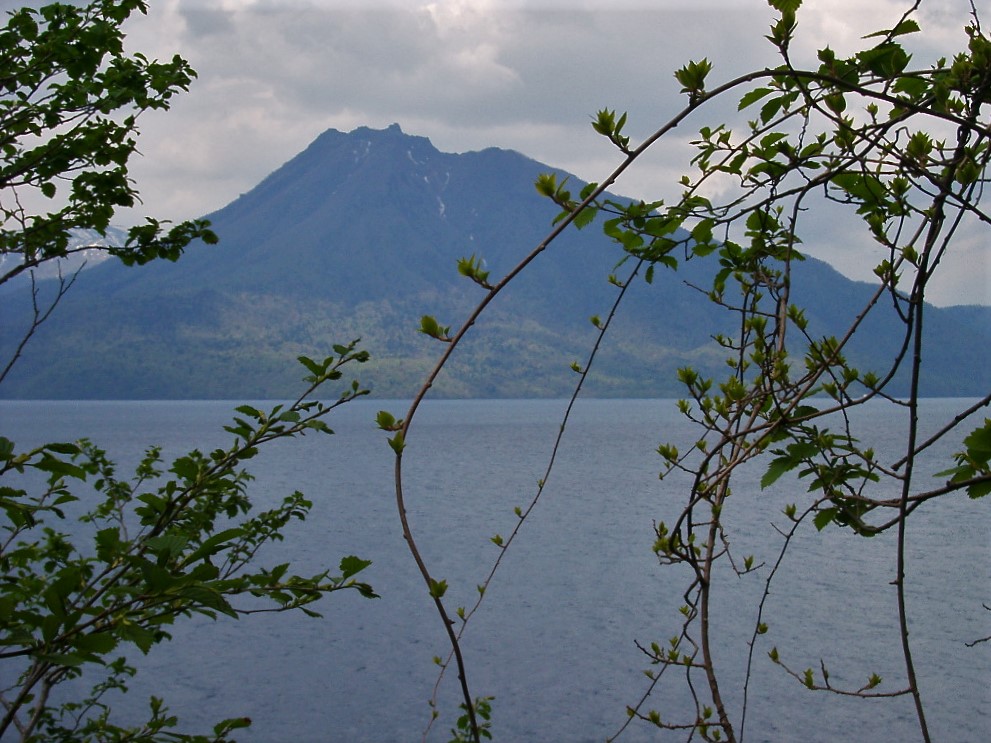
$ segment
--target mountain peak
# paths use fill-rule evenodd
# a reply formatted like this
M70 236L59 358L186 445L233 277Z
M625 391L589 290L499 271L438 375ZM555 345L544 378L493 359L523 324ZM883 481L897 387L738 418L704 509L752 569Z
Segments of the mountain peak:
M347 151L349 158L356 164L372 156L383 153L390 157L399 154L419 164L441 153L435 148L428 138L405 133L397 122L383 129L376 129L366 126L359 126L349 132L344 132L331 128L320 134L300 156L312 162L324 159L342 151Z
M398 123L394 123L383 129L377 129L367 126L358 126L349 132L345 132L334 128L329 128L317 136L306 149L319 149L331 146L339 146L347 142L362 141L380 142L397 141L405 139L426 139L421 137L413 137L404 133Z
M551 167L497 147L459 154L439 152L426 137L410 136L395 124L382 129L327 130L303 151L234 202L209 216L221 244L189 250L179 263L156 262L137 272L110 261L85 273L4 384L4 397L287 397L295 387L291 359L301 353L317 357L342 340L361 337L374 358L361 375L382 397L408 397L435 360L436 347L416 331L418 319L428 313L451 323L467 315L479 295L476 288L457 273L457 260L472 255L483 258L493 277L501 277L546 236L558 208L535 191L532 178ZM568 365L591 341L588 318L615 302L614 287L606 280L624 254L597 229L569 230L503 293L485 318L486 332L474 335L465 354L435 390L441 395L513 397L570 393ZM702 260L682 263L677 274L662 273L652 285L637 283L625 294L623 317L588 389L594 394L637 396L678 395L677 368L691 363L711 375L723 367L723 352L711 348L710 337L727 322L719 307L700 301L692 285L705 285L707 265ZM941 342L926 369L926 394L980 394L981 371L989 367L986 314L934 311L926 326ZM812 259L795 272L806 296L810 334L834 335L844 309L857 306L870 287L854 284ZM863 368L878 368L886 340L897 338L897 318L872 317L861 346L850 345L850 358ZM30 327L33 299L28 286L19 298L9 297L21 313L0 324L0 358L16 353L18 328Z
M395 122L383 129L377 130L367 126L356 127L351 133L352 135L370 133L380 136L411 136L404 133L399 123L395 123Z

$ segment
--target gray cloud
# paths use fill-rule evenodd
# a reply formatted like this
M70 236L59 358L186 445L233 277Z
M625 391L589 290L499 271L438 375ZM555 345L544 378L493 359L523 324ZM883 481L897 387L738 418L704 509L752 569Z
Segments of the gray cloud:
M762 0L577 0L417 0L152 0L149 15L128 23L129 47L160 58L179 52L188 59L201 76L169 114L150 114L141 121L143 159L133 169L149 213L179 219L207 213L229 202L302 149L324 129L399 124L409 133L428 136L440 150L462 151L494 146L512 148L590 180L600 180L618 163L615 151L591 131L590 118L599 107L629 111L629 134L644 138L684 104L672 71L688 60L707 57L714 62L713 82L725 81L744 71L779 62L764 37L773 14ZM892 25L908 5L894 0L818 0L803 7L794 55L800 63L815 64L815 49L827 43L841 53L856 49L863 34ZM619 184L619 192L648 198L671 197L692 153L686 144L699 125L735 118L735 106L730 102L682 125L667 146L653 154ZM921 15L927 35L913 42L920 65L949 41L959 45L969 8L968 0L925 0ZM973 279L982 272L957 271L969 299L990 302L987 282ZM868 270L858 252L837 250L831 258L845 272L862 276Z

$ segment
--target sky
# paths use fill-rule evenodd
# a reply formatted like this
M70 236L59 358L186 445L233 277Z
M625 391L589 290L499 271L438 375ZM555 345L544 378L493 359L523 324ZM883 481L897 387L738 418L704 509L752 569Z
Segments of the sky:
M635 142L648 135L685 104L672 72L691 59L709 58L714 64L709 80L718 84L750 69L777 64L772 46L764 38L774 14L763 0L151 0L149 14L127 23L128 48L161 60L181 53L199 74L190 91L177 99L170 113L153 112L141 118L140 159L131 167L148 213L173 220L201 216L227 204L307 146L322 130L398 124L409 134L428 137L442 152L461 152L493 146L512 149L588 180L601 181L619 161L618 153L590 128L593 114L602 107L629 112L628 132ZM907 0L806 0L792 54L797 62L816 67L815 50L827 44L840 54L856 51L864 34L893 26L909 6ZM613 188L616 193L647 199L670 198L692 152L688 143L703 121L690 121ZM930 292L937 304L991 303L991 281L986 240L975 234L967 238ZM919 67L962 46L970 8L969 0L924 0L917 17L925 33L911 40ZM843 232L852 220L824 219L806 248L852 277L868 279L879 256L864 249L863 233ZM709 124L733 113L734 106L723 106Z

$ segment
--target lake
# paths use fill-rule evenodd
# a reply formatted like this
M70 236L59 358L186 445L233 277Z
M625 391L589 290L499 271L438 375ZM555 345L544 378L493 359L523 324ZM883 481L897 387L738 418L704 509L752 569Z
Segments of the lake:
M374 562L363 575L382 597L369 601L349 592L332 595L318 605L324 619L266 615L214 622L197 619L175 626L175 640L142 658L137 650L126 653L141 669L128 696L113 706L126 716L145 706L149 694L161 695L189 732L199 732L226 716L249 715L255 724L237 737L244 741L419 741L437 672L432 657L447 654L446 637L401 535L395 504L392 452L373 420L381 407L401 418L405 402L360 400L330 416L336 434L279 443L248 464L257 505L271 504L298 488L315 502L310 518L264 555L271 564L291 559L306 574L354 553ZM545 494L507 556L464 640L472 693L493 696L494 737L504 741L600 741L615 733L645 689L647 661L634 642L664 644L679 628L683 570L659 566L651 550L654 520L672 520L683 501L676 482L659 481L658 443L672 441L684 448L694 437L669 400L579 401ZM865 539L832 528L818 534L810 524L797 537L772 589L766 616L770 631L759 639L744 739L751 741L916 740L911 699L862 700L810 692L768 660L772 645L795 670L826 664L836 686L859 688L873 671L885 678L881 689L901 688L904 675L895 627L894 535ZM410 521L434 576L448 580L448 606L469 605L497 552L489 537L509 533L543 475L565 401L429 401L417 414L404 459ZM991 574L991 504L957 495L921 507L911 520L908 577L912 640L934 740L982 741L991 727L991 642L968 648L964 644L991 634ZM224 445L233 402L30 402L0 401L1 431L22 449L31 444L86 436L101 445L126 470L149 444L161 444L166 456ZM769 563L776 557L784 503L801 501L806 486L783 481L761 493L758 470L737 484L727 505L735 550ZM725 573L719 578L716 659L734 709L766 568L744 579ZM649 705L674 720L687 700L684 678L669 673ZM904 423L878 406L865 412L865 433L882 452ZM446 741L459 701L453 672L441 685L441 717L428 739ZM966 406L966 400L933 400L925 402L925 424L933 427ZM632 724L620 741L673 740L681 737ZM946 465L946 449L934 453L931 473Z

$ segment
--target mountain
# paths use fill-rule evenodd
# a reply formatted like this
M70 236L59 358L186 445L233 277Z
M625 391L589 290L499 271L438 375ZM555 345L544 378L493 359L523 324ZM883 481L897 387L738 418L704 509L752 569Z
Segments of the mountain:
M282 398L299 389L296 355L327 356L333 344L359 338L374 360L357 371L378 397L408 397L441 353L440 343L416 332L424 313L456 328L483 291L456 272L456 260L473 254L483 258L494 280L502 276L544 238L558 210L531 185L538 174L555 170L514 152L495 149L459 154L441 153L425 138L407 135L395 124L384 130L325 131L305 150L229 205L207 217L221 240L218 246L192 245L180 261L128 268L112 260L83 271L50 320L41 326L0 391L0 396L19 398ZM576 380L568 365L584 359L596 336L588 317L607 314L617 290L607 280L623 253L595 227L570 231L546 251L489 307L436 385L437 397L516 397L565 395ZM652 285L638 279L631 286L595 366L588 392L599 396L675 396L681 394L674 372L686 364L719 373L725 355L710 339L733 320L688 285L704 286L714 257L684 262L677 272L659 271ZM926 359L925 392L934 396L986 394L991 308L932 308L927 315L927 329L938 341L939 354ZM799 265L794 281L816 333L839 333L871 291L870 285L849 281L824 263L810 259ZM894 341L898 320L887 309L870 318L865 336L850 348L849 356L865 369L879 367ZM0 358L8 359L30 319L31 295L24 287L0 294L5 319L0 330Z
M60 275L67 276L84 267L97 265L110 257L101 247L123 245L127 235L126 231L111 226L103 236L94 230L78 230L73 232L66 247L67 257L45 262L34 269L35 277L43 279L56 277ZM15 260L9 255L0 254L0 276L6 275L7 270L20 266L20 260ZM20 280L28 284L27 276Z

